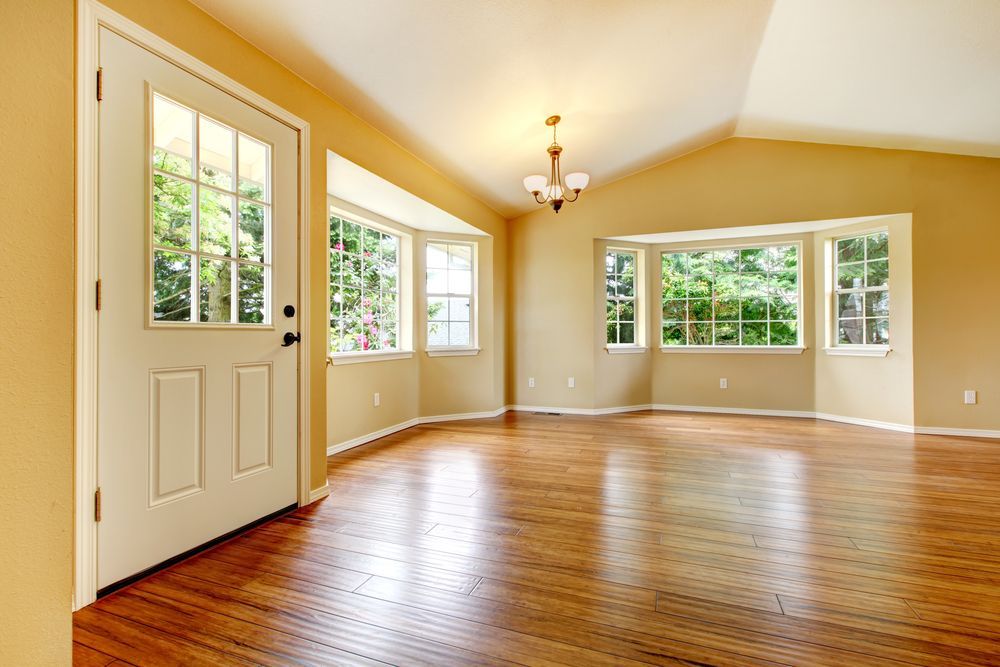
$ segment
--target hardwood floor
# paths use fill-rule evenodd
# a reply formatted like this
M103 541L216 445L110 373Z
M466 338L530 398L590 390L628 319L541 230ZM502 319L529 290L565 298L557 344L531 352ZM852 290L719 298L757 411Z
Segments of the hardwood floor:
M191 664L602 665L1000 665L1000 441L901 434L811 420L641 411L595 418L512 413L493 419L419 426L329 459L331 496L108 597L75 614L74 622L76 664Z

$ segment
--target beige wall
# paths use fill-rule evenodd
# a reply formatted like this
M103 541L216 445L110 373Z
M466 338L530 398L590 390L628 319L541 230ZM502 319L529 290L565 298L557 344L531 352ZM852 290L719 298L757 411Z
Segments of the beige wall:
M0 99L0 149L3 171L0 181L0 210L5 211L0 230L4 260L0 261L0 449L4 462L4 478L0 490L0 592L0 664L69 665L71 626L73 455L73 248L74 226L73 124L74 8L72 0L47 0L36 2L0 2L0 77L5 87Z
M912 294L912 248L911 215L901 215L868 223L814 233L813 245L816 261L814 268L815 290L813 314L820 326L815 327L814 346L816 351L815 396L815 411L822 414L843 415L895 424L914 424ZM834 238L852 234L859 234L883 228L889 230L890 300L890 353L885 357L829 356L823 350L835 340L830 323L832 319L832 247Z
M992 256L1000 239L1000 160L927 153L748 139L731 139L584 194L578 203L568 205L556 216L546 206L510 222L509 403L561 407L600 407L601 385L622 386L630 370L623 364L608 376L608 363L594 361L603 341L595 335L594 240L603 237L912 212L913 416L917 426L1000 429L1000 348L986 344L1000 327L1000 312L982 305L1000 290L1000 273ZM854 410L859 404L832 404L828 390L852 368L874 359L815 359L813 349L800 357L748 356L736 360L706 355L667 355L654 351L653 402L794 410ZM881 415L906 423L904 398ZM979 405L962 405L962 389L978 389ZM763 374L781 385L762 392L754 384ZM718 377L729 377L731 389L719 392ZM564 388L567 374L577 377L577 389ZM961 314L975 314L956 327L952 318ZM536 389L527 389L527 377L536 376Z

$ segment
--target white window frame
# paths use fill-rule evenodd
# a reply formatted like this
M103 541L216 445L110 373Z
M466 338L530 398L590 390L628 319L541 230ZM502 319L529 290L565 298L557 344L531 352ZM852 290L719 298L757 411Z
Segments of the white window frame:
M413 357L412 340L412 238L410 234L393 226L387 219L384 223L380 216L329 195L325 222L327 229L326 249L327 285L326 289L327 353L327 366L337 366L361 363L408 359ZM397 306L397 348L392 350L361 350L334 352L329 346L329 323L330 317L329 302L333 283L329 269L330 263L331 241L329 235L329 216L335 216L398 238L399 242L397 259L399 270L397 286L398 301Z
M478 243L473 241L438 238L428 238L424 244L424 285L424 305L422 317L424 337L428 337L430 322L427 311L427 305L431 298L469 298L469 345L426 345L425 350L428 356L469 356L478 354L480 350L478 343L478 272L479 268ZM469 294L429 292L427 281L428 266L426 266L427 248L432 245L461 246L469 247L471 251L471 282Z
M830 266L832 285L830 312L830 343L825 350L828 355L885 357L891 349L891 344L877 344L865 343L855 344L839 342L839 327L840 321L839 298L842 294L884 292L889 295L890 311L884 319L889 320L890 342L892 329L891 312L892 307L891 292L891 280L883 287L839 288L838 277L840 262L837 250L838 242L848 239L866 238L864 259L861 263L867 265L867 237L877 234L885 233L889 238L889 247L891 253L891 234L886 226L871 229L838 235L830 239ZM863 311L858 319L862 322L863 334L867 338L867 328L865 324L866 317ZM890 275L892 270L892 261L888 252L885 259Z
M644 251L636 248L630 248L615 246L606 246L601 255L603 293L602 308L605 336L605 349L610 354L617 354L640 353L646 351L645 340L645 278ZM609 322L607 315L607 303L609 299L622 300L618 295L609 295L607 289L607 255L612 254L627 254L633 256L633 295L631 299L633 306L633 343L613 343L607 340L607 326ZM619 325L621 320L616 320Z
M697 246L659 247L658 281L659 285L658 302L662 305L663 297L663 284L662 261L664 255L686 253L711 252L789 246L797 246L797 294L796 325L797 341L795 345L680 345L672 346L663 344L663 323L662 308L658 309L657 325L658 344L661 352L687 354L696 353L749 354L801 354L805 351L803 317L804 305L803 268L803 242L800 238L792 240L774 240L749 243ZM713 291L712 305L713 315L711 322L715 323L715 300ZM738 322L742 323L742 314Z

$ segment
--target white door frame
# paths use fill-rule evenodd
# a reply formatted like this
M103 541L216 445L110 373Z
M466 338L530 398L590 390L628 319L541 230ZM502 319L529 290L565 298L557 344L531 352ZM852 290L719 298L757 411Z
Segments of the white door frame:
M309 124L227 76L205 64L132 21L94 0L77 0L76 194L75 397L74 449L75 453L74 583L73 610L94 602L97 590L97 525L94 519L94 496L97 485L97 377L98 359L95 287L98 276L97 232L98 228L98 130L97 73L99 58L99 27L107 28L288 126L298 133L299 171L298 233L299 240L298 285L299 327L302 337L298 347L298 476L297 497L300 507L324 495L325 488L310 494L309 366L308 361L310 323L309 306Z

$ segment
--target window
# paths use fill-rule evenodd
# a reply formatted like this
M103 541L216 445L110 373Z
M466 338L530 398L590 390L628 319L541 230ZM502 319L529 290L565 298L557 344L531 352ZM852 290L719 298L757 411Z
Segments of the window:
M662 346L800 346L799 306L800 300L799 281L798 244L662 253Z
M156 323L269 324L270 244L270 146L156 93L153 97L152 111L153 141L151 160L152 170L152 226L151 319Z
M637 252L609 249L605 257L606 282L607 342L608 346L621 345L637 345L636 271L637 265Z
M473 346L475 333L473 316L474 310L474 246L468 243L448 242L428 242L426 263L427 321L427 348L467 348Z
M399 275L400 238L365 225L331 214L330 221L330 335L332 353L398 350L399 332Z
M839 239L835 242L835 278L836 340L838 345L889 345L889 288L888 231L879 232Z

